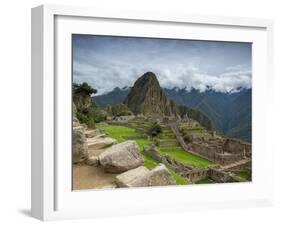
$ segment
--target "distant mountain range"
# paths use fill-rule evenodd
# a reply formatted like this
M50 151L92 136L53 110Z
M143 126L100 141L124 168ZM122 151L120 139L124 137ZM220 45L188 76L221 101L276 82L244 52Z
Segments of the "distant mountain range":
M207 90L204 92L200 92L199 90L193 89L189 91L182 89L172 88L174 89L165 89L165 93L172 99L177 103L191 107L200 111L204 113L209 117L213 124L216 130L229 137L241 139L248 142L251 142L251 118L252 112L251 103L251 99L252 89L239 89L234 92L225 93L212 90Z
M185 89L174 88L172 89L163 89L165 94L178 105L182 105L200 111L210 119L214 129L226 136L229 137L241 139L248 142L251 142L251 115L252 110L251 105L251 96L252 90L240 88L228 93L218 92L211 89L201 92L199 90L193 89L189 91ZM127 97L132 88L128 87L120 88L116 87L112 91L100 96L94 96L93 98L97 105L101 107L111 106L129 101ZM131 105L137 109L140 104L131 98ZM133 93L141 93L141 88Z

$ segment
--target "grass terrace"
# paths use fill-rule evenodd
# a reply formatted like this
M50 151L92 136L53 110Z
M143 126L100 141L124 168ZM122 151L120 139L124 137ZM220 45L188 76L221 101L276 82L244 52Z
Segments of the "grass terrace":
M206 168L215 165L214 163L208 160L198 156L189 152L187 152L180 147L171 147L173 148L165 147L157 147L157 150L162 154L168 155L169 156L182 163L193 166L197 168Z
M197 125L197 126L190 125L187 123L181 123L180 128L180 130L185 132L187 134L199 136L203 136L208 135L208 132L202 127Z
M110 125L103 123L96 124L96 128L103 130L108 136L113 138L117 140L118 143L128 140L128 137L140 137L144 134L137 132L134 128L130 128L125 126L114 125ZM142 154L144 158L144 164L148 169L152 169L160 162L158 162L152 158L143 151L145 147L153 143L153 141L147 138L143 138L141 139L131 139L136 141L140 148ZM176 182L178 185L182 185L189 184L189 180L181 176L175 172L170 169L169 169Z
M239 171L235 173L235 176L239 177L245 180L248 180L250 178L250 174L246 171Z
M206 179L203 179L199 181L196 182L196 184L210 184L217 183L215 181L209 178L204 178Z

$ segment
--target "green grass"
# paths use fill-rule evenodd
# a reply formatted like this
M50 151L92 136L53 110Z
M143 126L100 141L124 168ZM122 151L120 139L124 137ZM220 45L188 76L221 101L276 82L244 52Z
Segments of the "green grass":
M136 131L135 130L135 129L124 126L114 125L110 125L102 123L96 125L97 128L102 130L106 132L107 135L117 140L118 143L126 141L127 140L123 137L132 136L138 136L142 135L142 134ZM160 163L148 155L143 151L145 147L153 143L153 141L143 138L145 139L137 139L135 140L139 146L142 154L144 158L144 164L147 168L151 170L159 164ZM175 172L173 170L169 169L173 177L178 185L183 185L191 183L186 179Z
M114 125L110 125L98 124L96 126L97 128L102 130L106 132L107 135L117 140L118 143L126 141L127 140L123 137L130 136L137 136L141 135L141 134L135 131L135 129L123 126Z
M196 184L211 184L216 183L216 182L209 178L204 178L206 179L203 179L199 181L196 182Z
M160 138L159 141L162 142L178 142L176 138Z
M142 151L141 152L144 158L144 164L147 168L151 170L152 169L158 165L156 164L160 163L154 159L150 156Z
M174 172L174 171L169 169L169 170L173 177L176 182L177 185L185 185L190 184L190 181L187 179Z
M248 180L250 175L249 174L247 171L239 171L235 173L235 176L237 176L243 179Z
M178 145L179 146L165 146L159 147L159 149L166 152L167 150L167 152L174 151L182 150L182 147Z
M187 152L182 149L171 151L167 151L164 149L160 147L160 149L158 146L157 150L162 154L165 154L184 164L191 165L197 168L206 168L212 165L214 165L214 163L206 159L200 157L189 152Z
M161 131L163 132L161 133L166 134L173 134L173 131L169 129L165 129Z

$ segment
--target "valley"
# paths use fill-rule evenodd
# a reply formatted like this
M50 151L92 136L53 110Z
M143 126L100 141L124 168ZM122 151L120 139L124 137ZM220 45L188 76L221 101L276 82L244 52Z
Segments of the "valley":
M97 96L97 99L90 96L96 91L86 84L74 86L73 119L73 190L118 188L127 187L158 186L175 185L207 184L251 181L251 145L239 139L235 139L225 136L213 126L213 121L208 114L203 114L198 110L179 104L167 95L160 86L155 73L147 72L138 79L131 89L116 89L117 92L128 91L127 95L115 95L116 99L109 105L100 107L101 96ZM121 103L111 104L115 101L120 101L123 99Z

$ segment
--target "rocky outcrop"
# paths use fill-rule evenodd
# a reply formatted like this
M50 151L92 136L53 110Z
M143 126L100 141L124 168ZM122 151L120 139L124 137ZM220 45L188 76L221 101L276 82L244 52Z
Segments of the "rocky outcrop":
M105 172L116 173L121 173L131 169L133 169L143 165L144 161L137 144L135 141L128 141L121 143L112 146L112 147L108 148L103 152L99 155L99 160L100 164L104 167Z
M85 129L78 121L76 117L73 117L73 123L72 142L72 159L73 163L77 163L82 161L86 159L88 155L88 147L86 138L85 133Z
M92 138L88 138L87 141L89 150L90 149L101 149L106 148L116 143L116 140L112 138L108 137L103 137L99 135L97 136Z
M129 93L124 102L131 110L135 115L140 114L154 116L152 115L159 116L163 116L165 115L170 116L175 115L176 111L176 106L174 102L167 98L157 79L156 75L152 72L147 72L137 80L132 88Z
M102 134L102 132L98 129L94 129L92 130L87 130L86 129L85 134L87 138L92 138Z
M141 179L150 171L145 167L143 166L139 166L139 167L128 171L121 174L116 177L116 183L118 187L136 187L141 186L140 181L141 183Z
M99 158L96 156L89 156L87 160L86 161L86 162L88 165L97 166L99 165Z
M164 164L160 164L157 166L152 170L150 172L146 167L142 166L132 170L130 170L117 176L116 179L116 183L118 187L141 187L154 186L158 186L175 185L176 183L173 178L172 176Z

